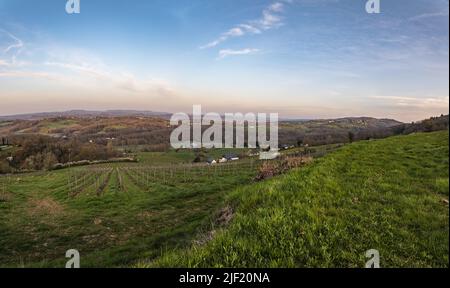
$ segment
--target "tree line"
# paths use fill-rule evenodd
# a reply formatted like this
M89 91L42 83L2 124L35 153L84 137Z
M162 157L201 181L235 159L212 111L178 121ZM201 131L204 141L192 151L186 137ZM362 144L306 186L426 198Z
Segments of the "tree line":
M3 163L0 167L0 173L7 173L22 170L48 170L58 163L64 164L65 163L86 160L92 161L95 160L106 160L120 155L114 148L110 141L104 145L96 143L82 142L77 139L58 139L46 136L38 135L22 135L10 137L10 143L15 147L6 161L8 162L8 167Z

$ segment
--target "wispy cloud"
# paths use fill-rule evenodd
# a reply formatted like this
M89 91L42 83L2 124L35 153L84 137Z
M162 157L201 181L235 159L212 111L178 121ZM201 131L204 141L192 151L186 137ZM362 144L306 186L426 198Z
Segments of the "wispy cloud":
M14 41L15 43L12 44L5 48L3 52L6 53L7 53L13 50L14 49L20 50L24 45L23 41L11 34L7 32L6 32L10 38L11 37Z
M78 64L74 63L54 62L45 62L44 65L49 66L51 66L65 69L78 72L78 73L82 74L86 74L86 76L92 76L97 78L101 78L101 77L105 78L110 76L109 73L108 73L86 63Z
M447 12L443 12L429 13L425 13L411 17L412 18L409 18L410 21L414 21L426 19L437 17L448 17L449 15L448 10Z
M58 47L39 49L45 53L37 55L45 61L31 63L24 61L18 51L24 47L24 42L6 31L2 30L0 31L16 42L12 44L6 43L8 47L4 49L0 49L0 67L0 78L39 79L45 80L64 85L74 87L81 87L84 89L111 89L120 93L130 93L134 95L161 95L170 96L176 94L175 90L170 83L162 79L156 78L144 78L135 76L134 74L123 71L117 71L105 64L96 56L77 49L70 49ZM13 58L9 60L11 53Z
M262 17L258 19L254 20L247 21L243 23L239 24L225 32L218 38L200 47L200 49L206 49L215 47L231 38L237 37L241 37L248 34L260 34L267 30L273 29L279 27L283 25L282 18L282 14L284 11L285 3L291 3L291 0L286 0L282 1L279 1L272 4L265 8L262 12Z
M420 108L427 109L438 108L436 109L444 108L448 109L449 103L449 96L443 97L435 97L419 98L400 96L373 96L369 98L383 100L383 103L401 107Z
M5 78L17 78L36 79L43 79L57 81L69 81L66 78L56 74L44 72L26 71L19 71L13 70L15 71L6 71L0 72L0 78L4 77Z
M224 49L219 51L219 55L218 59L222 59L227 57L230 56L245 55L254 54L260 51L261 50L257 49L245 48L247 49L236 50L228 49Z
M115 72L110 68L105 65L91 64L85 62L81 63L59 62L45 62L43 65L55 67L77 73L78 76L84 79L93 78L102 83L102 85L109 85L119 89L125 90L129 92L135 93L158 92L167 95L175 93L174 90L168 82L162 79L141 79L131 73L125 72Z
M16 61L17 56L21 53L25 45L23 41L11 33L3 29L0 29L0 42L2 38L6 43L0 43L0 55L6 59L0 59L0 66L13 66L21 64ZM7 57L10 60L6 60Z

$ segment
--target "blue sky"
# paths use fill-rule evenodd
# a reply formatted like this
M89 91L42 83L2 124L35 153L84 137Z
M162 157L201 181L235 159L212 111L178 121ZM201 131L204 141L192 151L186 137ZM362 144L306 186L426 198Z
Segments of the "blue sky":
M366 14L364 0L158 0L81 0L81 13L69 15L65 12L66 0L0 0L0 115L31 112L77 109L136 109L174 112L190 110L193 104L201 104L205 110L220 112L278 112L282 117L323 118L358 116L390 117L405 121L416 120L448 112L449 100L449 12L449 0L381 0L381 14Z

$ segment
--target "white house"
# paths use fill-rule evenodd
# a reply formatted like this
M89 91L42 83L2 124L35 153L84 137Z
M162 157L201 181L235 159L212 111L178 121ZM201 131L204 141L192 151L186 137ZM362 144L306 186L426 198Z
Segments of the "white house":
M224 158L228 161L235 161L239 160L239 157L233 154L226 154L228 155L224 155L223 158Z

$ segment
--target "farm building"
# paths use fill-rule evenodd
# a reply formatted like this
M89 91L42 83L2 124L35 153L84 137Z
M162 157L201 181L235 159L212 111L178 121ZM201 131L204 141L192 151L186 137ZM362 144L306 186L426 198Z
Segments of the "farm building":
M263 160L272 160L277 158L281 156L281 155L278 151L274 150L270 150L272 151L265 152L261 152L260 155L260 159Z
M228 161L236 161L240 159L237 155L233 154L227 154L222 157L224 158Z
M286 150L295 148L295 146L291 145L283 144L285 145L281 145L281 149Z

